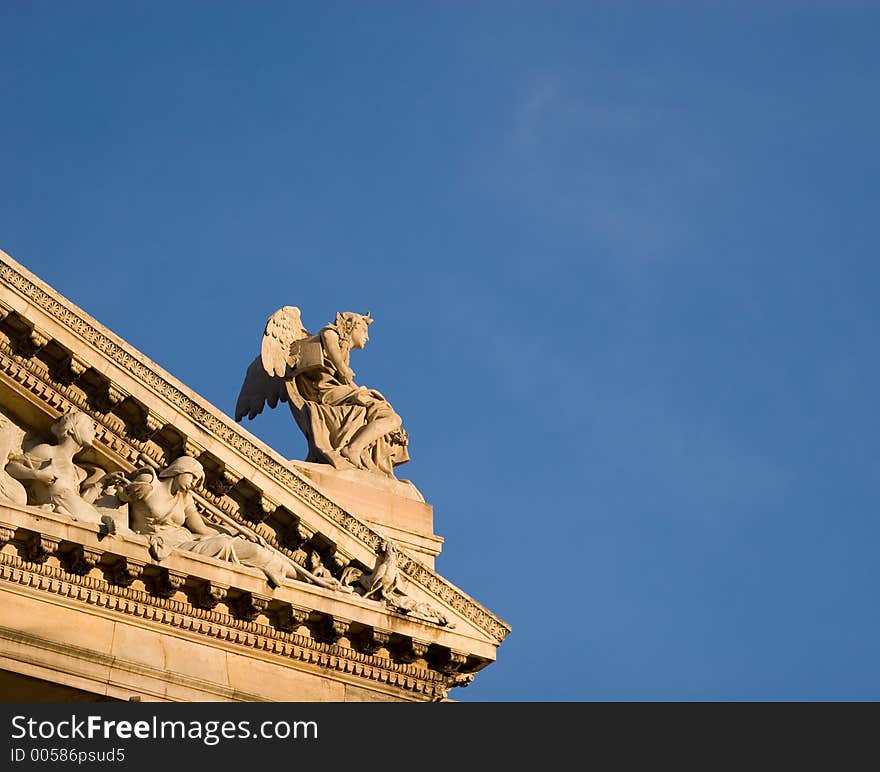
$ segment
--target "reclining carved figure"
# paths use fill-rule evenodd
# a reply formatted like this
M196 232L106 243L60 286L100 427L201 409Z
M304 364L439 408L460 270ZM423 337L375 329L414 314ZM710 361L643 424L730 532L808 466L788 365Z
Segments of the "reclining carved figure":
M146 467L136 470L130 479L116 475L120 484L117 495L121 501L128 502L131 529L149 538L151 555L160 561L174 550L182 550L260 569L274 586L280 586L286 577L308 582L333 590L351 591L331 576L318 576L301 567L286 556L269 546L262 537L239 526L231 518L224 521L233 533L207 523L198 510L191 491L204 481L204 469L197 460L184 455L159 471Z

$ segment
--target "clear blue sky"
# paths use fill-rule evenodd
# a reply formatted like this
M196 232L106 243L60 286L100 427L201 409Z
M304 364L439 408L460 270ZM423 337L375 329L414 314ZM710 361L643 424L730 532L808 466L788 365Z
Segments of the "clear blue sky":
M3 56L0 71L0 247L228 414L269 314L283 304L300 305L306 325L317 330L338 310L372 311L371 342L352 358L360 382L383 391L405 420L413 461L401 470L434 503L436 530L447 539L437 570L514 626L495 663L455 697L462 700L880 699L878 588L880 442L878 357L880 196L880 5L839 2L693 3L412 3L6 2L0 5ZM303 457L305 444L286 410L261 415L247 427L289 457Z

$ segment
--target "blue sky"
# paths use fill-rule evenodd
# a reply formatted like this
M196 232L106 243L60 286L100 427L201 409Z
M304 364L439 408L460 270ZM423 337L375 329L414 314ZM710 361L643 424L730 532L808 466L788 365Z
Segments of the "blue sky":
M401 470L434 505L436 531L447 539L437 570L513 625L496 661L457 700L876 700L880 695L878 588L878 312L880 6L865 3L438 3L7 2L0 5L3 62L0 68L0 247L228 414L269 314L282 305L298 305L310 330L324 325L338 309L373 312L369 347L351 358L359 381L383 392L403 417L413 461ZM287 412L275 410L246 426L288 457L303 457L305 444Z

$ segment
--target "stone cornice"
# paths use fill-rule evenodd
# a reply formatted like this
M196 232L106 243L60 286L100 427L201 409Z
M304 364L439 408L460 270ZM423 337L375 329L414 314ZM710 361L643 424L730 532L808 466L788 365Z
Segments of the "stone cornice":
M473 652L470 668L478 668L492 657L492 649L454 631L438 629L435 625L391 611L384 605L357 595L338 592L288 578L281 587L269 588L260 570L185 551L176 552L158 562L149 555L147 537L127 531L108 536L95 524L71 521L67 517L33 507L0 503L0 549L12 541L20 556L30 563L53 562L70 574L85 576L98 567L111 584L129 587L138 581L153 594L170 598L180 589L188 602L183 606L199 616L202 609L226 608L221 617L233 624L259 616L248 611L269 611L273 628L287 629L293 616L310 620L307 626L317 624L319 639L328 622L350 625L357 634L359 646L378 636L396 636L395 657L409 658L412 651L423 645L432 645L442 660L451 650L466 649Z
M378 549L383 537L320 493L286 464L268 453L254 441L251 435L204 400L197 400L177 384L173 378L135 349L108 331L48 286L33 277L6 255L0 251L0 280L24 298L27 302L65 327L85 343L161 398L175 410L187 416L218 440L232 448L299 499L335 523L349 535L359 540L375 553ZM442 577L406 555L401 555L400 568L411 580L433 594L500 643L511 630L508 625Z
M442 699L462 675L454 665L456 652L438 648L430 664L424 658L432 647L430 631L424 640L407 637L417 626L395 633L380 627L383 617L358 598L330 598L334 593L312 587L288 585L269 595L264 595L265 585L256 570L229 566L202 556L180 554L158 564L143 555L142 536L102 538L90 524L63 522L64 516L6 505L0 509L0 589L35 596L68 606L93 607L92 614L125 618L131 624L161 627L187 636L213 639L212 644L278 662L293 661L299 666L331 672L334 677L352 682L373 681L407 692L415 699Z
M58 567L28 562L14 555L0 553L0 582L9 585L17 585L23 590L63 599L65 603L91 606L181 631L211 637L229 646L262 652L266 655L285 658L363 679L379 681L406 691L423 694L432 699L442 699L453 684L441 674L407 665L399 665L387 659L355 651L346 647L315 641L304 635L283 632L262 624L236 619L214 611L199 609L178 600L161 598L131 587L116 587L96 578L68 573Z

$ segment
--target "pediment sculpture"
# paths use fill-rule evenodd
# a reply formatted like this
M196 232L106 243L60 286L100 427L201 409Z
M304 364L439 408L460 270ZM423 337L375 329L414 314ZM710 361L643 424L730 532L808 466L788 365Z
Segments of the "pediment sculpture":
M286 306L273 313L265 326L260 353L248 368L236 406L235 417L237 421L260 414L265 405L275 408L279 401L287 402L295 420L308 442L307 461L328 464L337 469L359 469L394 477L394 467L409 461L408 438L400 418L380 391L355 384L355 374L350 365L350 350L363 348L369 339L368 328L373 321L372 316L349 312L338 313L334 321L311 335L302 324L300 310L293 306Z
M260 536L221 512L212 510L208 519L192 492L205 482L205 471L197 459L184 455L161 468L148 464L131 472L109 471L76 458L94 443L96 431L93 419L75 410L60 417L50 428L55 442L29 443L27 451L21 448L26 431L0 419L0 500L21 506L30 506L95 525L107 535L128 531L147 537L149 553L158 563L175 551L188 552L262 570L271 586L279 586L287 579L309 583L334 591L353 594L382 603L394 611L443 626L451 626L445 616L426 603L416 601L407 594L393 543L383 541L372 572L348 565L337 579L323 564L319 552L311 550L306 569Z
M406 582L399 568L397 552L392 542L386 539L381 542L374 570L365 573L351 567L345 569L342 576L342 583L353 585L366 599L373 598L382 602L394 611L443 626L454 627L447 617L429 604L414 600L406 591Z
M95 426L91 419L79 412L72 412L64 415L52 424L51 431L56 443L40 443L25 451L14 451L15 428L8 425L1 430L4 466L2 492L5 498L15 503L32 505L79 520L100 525L112 533L116 528L116 521L111 513L98 508L94 502L106 491L107 478L104 470L96 466L73 462L76 455L93 444L95 437Z
M0 427L0 501L7 501L17 505L26 505L28 496L24 485L18 480L10 475L5 469L11 455L15 453L15 449L20 443L19 430L14 425L4 422Z
M261 569L273 585L278 586L287 578L309 582L332 590L353 591L329 575L315 575L266 543L264 539L219 513L214 516L224 520L223 524L208 524L199 510L191 491L204 482L204 470L196 459L184 455L160 470L145 466L127 475L119 471L109 472L95 465L73 460L79 453L92 445L95 438L95 424L86 414L74 411L64 415L51 425L55 443L39 443L25 451L17 448L24 432L9 423L0 427L0 452L3 468L0 477L0 498L15 504L32 506L95 525L111 534L121 529L147 536L151 555L159 562L177 549Z
M117 496L129 505L130 526L133 531L148 537L151 555L159 562L176 549L260 569L273 586L280 586L286 578L304 581L333 590L352 591L328 574L319 576L307 570L271 546L259 535L242 527L232 519L222 516L223 524L209 524L199 511L191 490L204 483L204 470L196 458L183 456L158 471L151 467L144 467L135 471L130 478L117 474L120 485Z

